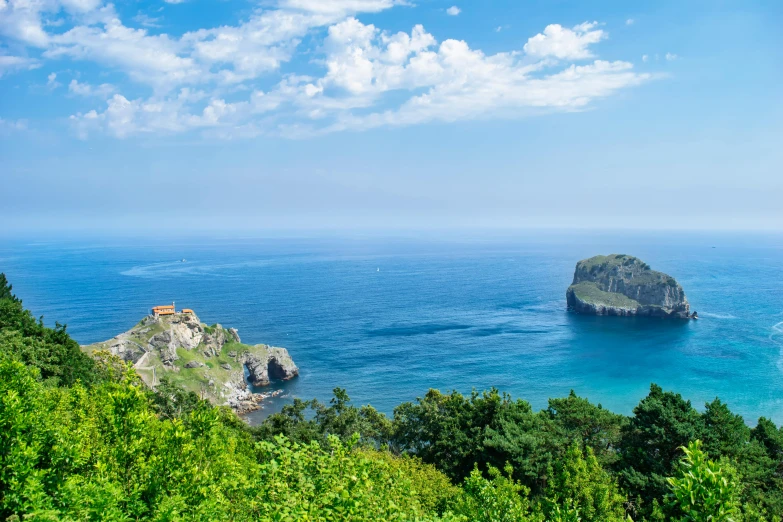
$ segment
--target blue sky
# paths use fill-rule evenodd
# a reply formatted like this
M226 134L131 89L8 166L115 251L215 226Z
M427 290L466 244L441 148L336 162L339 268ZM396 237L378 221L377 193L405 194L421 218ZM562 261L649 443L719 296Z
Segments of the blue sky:
M57 230L239 229L598 228L782 229L783 225L783 87L783 3L768 1L478 1L316 0L204 1L0 0L0 173L4 195L0 218L10 231Z

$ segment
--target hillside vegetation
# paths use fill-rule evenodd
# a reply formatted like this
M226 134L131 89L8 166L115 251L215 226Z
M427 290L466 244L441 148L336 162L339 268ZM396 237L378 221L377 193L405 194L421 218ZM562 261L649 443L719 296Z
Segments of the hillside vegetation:
M228 408L218 407L165 380L152 391L128 363L106 352L83 353L61 325L49 329L24 308L0 274L0 520L313 521L614 522L627 520L722 521L779 521L783 519L783 430L762 417L752 429L717 398L701 413L679 395L654 385L629 417L613 413L576 395L550 400L547 409L535 412L526 402L492 390L465 395L431 390L414 402L399 405L390 419L369 406L355 407L344 390L337 388L329 403L297 400L259 426L250 428Z

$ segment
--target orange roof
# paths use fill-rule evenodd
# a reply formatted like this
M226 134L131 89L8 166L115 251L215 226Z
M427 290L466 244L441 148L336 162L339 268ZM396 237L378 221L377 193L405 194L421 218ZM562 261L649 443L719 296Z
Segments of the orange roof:
M188 309L186 308L182 310L182 313L194 313L192 309Z
M161 306L157 306L153 307L153 310L160 310L169 309L173 310L175 306L171 305L163 305Z

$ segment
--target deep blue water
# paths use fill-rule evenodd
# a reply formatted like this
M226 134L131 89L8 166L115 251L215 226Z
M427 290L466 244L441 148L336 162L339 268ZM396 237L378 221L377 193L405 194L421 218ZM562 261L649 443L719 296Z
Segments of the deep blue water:
M237 327L244 342L286 346L302 370L299 378L284 385L287 401L292 397L330 399L332 387L343 386L357 403L369 403L389 414L398 403L415 399L431 387L466 392L494 387L530 401L535 408L545 408L547 398L567 395L570 389L613 410L627 414L647 392L652 381L681 393L699 408L718 395L751 424L762 415L783 424L783 236L679 233L541 233L527 235L462 238L338 238L167 240L0 241L0 271L5 271L25 305L51 324L58 319L81 344L105 340L131 327L152 305L176 301L178 307L193 307L203 321ZM566 312L564 295L577 260L599 253L631 253L679 279L700 321L586 317ZM280 407L279 400L256 415L255 420Z

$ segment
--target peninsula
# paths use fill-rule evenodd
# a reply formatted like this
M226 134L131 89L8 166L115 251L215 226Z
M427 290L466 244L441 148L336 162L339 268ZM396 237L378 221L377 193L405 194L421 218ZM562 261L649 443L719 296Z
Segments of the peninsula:
M164 376L171 382L216 404L230 406L240 414L258 409L260 402L271 394L255 393L248 384L255 388L269 385L271 379L288 380L298 375L298 369L286 349L262 344L253 345L243 344L236 329L227 329L219 324L209 326L201 322L192 309L176 311L173 305L154 307L150 314L129 330L107 341L81 347L87 353L105 350L131 363L146 384L152 388L156 387Z
M597 315L638 316L673 318L697 318L696 312L690 314L690 307L682 287L674 278L664 273L652 270L648 264L635 257L621 254L613 254L606 256L597 256L577 262L573 281L566 294L568 308L578 313Z

